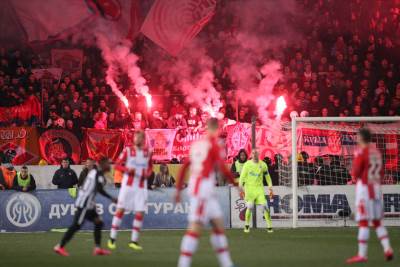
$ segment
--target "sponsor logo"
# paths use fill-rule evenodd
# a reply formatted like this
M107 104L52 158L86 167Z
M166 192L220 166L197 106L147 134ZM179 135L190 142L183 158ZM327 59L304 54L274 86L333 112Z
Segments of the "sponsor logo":
M16 193L12 194L7 203L6 208L6 215L9 222L15 226L23 228L33 225L40 217L41 213L41 205L37 198L33 195L26 193Z

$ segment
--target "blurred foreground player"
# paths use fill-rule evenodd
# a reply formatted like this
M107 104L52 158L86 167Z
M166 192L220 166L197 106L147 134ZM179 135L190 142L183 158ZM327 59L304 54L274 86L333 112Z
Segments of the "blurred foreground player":
M353 165L352 175L353 183L356 183L356 206L357 210L356 219L359 225L358 240L358 254L346 261L348 264L366 262L369 236L369 225L372 224L376 231L377 236L380 241L384 251L385 258L388 262L393 259L393 251L391 247L387 230L382 224L383 214L383 203L380 182L383 175L382 163L382 158L381 154L371 141L371 132L367 129L360 129L358 136L359 150L355 154Z
M117 201L103 189L106 181L104 174L110 170L110 161L106 158L102 158L98 164L98 169L92 169L88 174L81 188L79 189L78 196L75 203L77 210L72 224L64 235L60 243L54 247L54 251L61 256L69 256L69 253L65 249L65 245L71 240L74 235L81 227L85 220L88 220L94 223L94 230L95 248L92 255L109 255L110 251L101 248L101 231L103 227L103 221L96 211L96 207L95 198L97 193L99 193L115 202Z
M112 221L110 236L108 243L108 248L112 249L116 249L116 244L117 232L120 226L125 211L135 212L132 228L131 241L127 246L134 250L142 250L142 247L138 244L139 234L143 223L144 213L146 206L147 198L148 194L147 189L148 178L152 172L152 164L151 153L145 146L145 133L142 131L136 131L134 137L134 146L126 147L121 154L116 163L115 169L123 172L123 176L117 204L117 209Z
M180 193L183 187L185 173L190 166L190 176L188 184L188 194L190 198L190 209L188 217L189 223L187 231L182 240L180 257L178 263L178 267L187 267L191 266L192 256L196 252L198 245L200 232L206 224L211 223L212 229L212 233L210 239L212 245L216 253L221 267L232 267L233 265L228 248L228 243L224 231L223 214L219 205L215 190L216 178L216 171L218 170L222 172L226 179L233 184L234 180L229 170L224 163L222 154L223 150L218 143L218 119L212 118L207 123L207 135L198 141L193 143L190 150L190 161L184 164L179 174L177 185L176 202L180 202Z

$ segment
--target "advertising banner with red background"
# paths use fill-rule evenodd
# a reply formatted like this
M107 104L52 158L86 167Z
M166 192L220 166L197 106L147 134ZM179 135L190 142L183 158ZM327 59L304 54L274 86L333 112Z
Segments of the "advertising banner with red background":
M40 155L38 143L38 137L39 137L37 129L32 127L12 127L8 128L0 128L0 152L4 154L12 164L17 165L33 165L38 163L40 159Z
M13 122L11 121L16 120L29 121L33 117L40 118L41 114L41 106L39 100L34 96L30 96L21 104L16 106L8 107L0 107L0 122Z

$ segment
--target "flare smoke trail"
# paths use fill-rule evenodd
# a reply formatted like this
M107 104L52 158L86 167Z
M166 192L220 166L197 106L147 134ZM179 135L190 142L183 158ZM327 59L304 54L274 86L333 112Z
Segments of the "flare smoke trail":
M131 46L131 42L127 40L120 40L117 42L113 42L107 35L100 33L96 34L98 47L100 48L103 57L108 66L106 73L106 81L109 85L114 93L118 96L128 109L129 104L127 98L121 91L117 84L117 78L120 73L126 73L134 85L136 92L142 95L146 98L147 105L151 107L151 96L149 93L149 89L144 78L141 73L141 71L137 64L138 58L135 54L130 51Z

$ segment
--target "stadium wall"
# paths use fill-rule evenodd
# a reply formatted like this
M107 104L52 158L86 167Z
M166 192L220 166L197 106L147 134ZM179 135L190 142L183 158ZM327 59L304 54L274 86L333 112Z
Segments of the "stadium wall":
M298 192L298 208L299 212L298 227L332 227L355 226L355 221L350 218L355 211L355 186L343 185L345 186L315 186L299 187ZM270 208L274 227L281 227L285 228L292 227L292 212L291 208L292 192L292 187L276 186L274 189L274 195L273 200L269 200L267 188L265 188L266 195ZM383 186L384 213L386 226L400 226L400 185ZM244 200L240 199L238 191L232 187L231 192L231 223L233 228L242 228L244 225L244 215L246 208ZM263 215L262 208L258 207L256 214L257 220L257 227L266 227ZM343 213L350 213L346 218L339 216Z
M72 221L75 211L74 200L69 194L67 190L38 190L32 194L12 191L5 191L0 194L0 232L24 232L47 231L57 229L62 229L68 227ZM144 224L144 229L181 229L186 227L189 204L185 192L181 204L175 204L173 198L175 189L163 189L149 192L149 197ZM97 211L103 217L105 224L105 229L110 229L112 218L117 206L107 199L101 196L97 196ZM230 204L229 199L230 191L228 187L217 188L219 201L224 214L225 227L230 228ZM133 213L127 213L123 220L121 229L131 229L133 218ZM86 223L82 229L93 229L92 225ZM118 193L117 189L109 190L115 197Z

